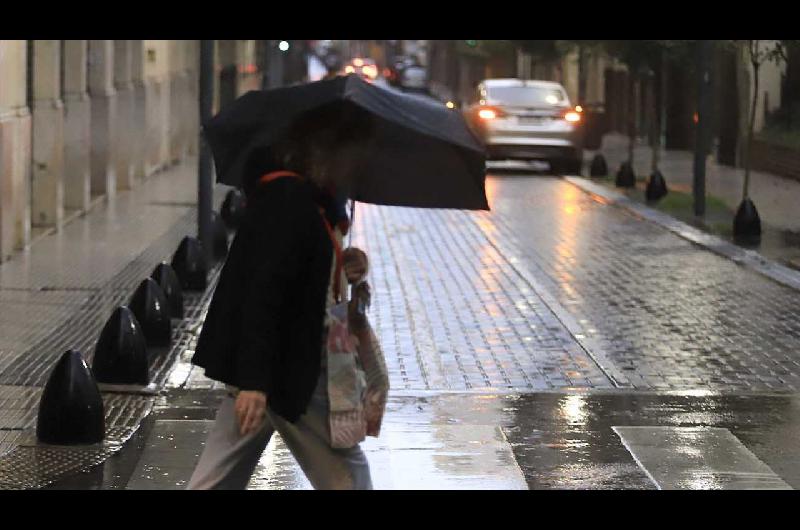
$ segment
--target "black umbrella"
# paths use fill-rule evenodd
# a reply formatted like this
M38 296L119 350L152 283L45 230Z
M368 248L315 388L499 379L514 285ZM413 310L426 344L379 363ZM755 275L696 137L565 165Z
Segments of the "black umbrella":
M242 170L249 154L256 147L269 146L280 139L297 119L323 107L334 105L354 105L372 115L374 125L372 147L362 165L361 173L355 176L351 196L355 201L399 206L470 209L489 209L485 194L485 148L469 128L460 114L433 100L382 88L367 82L355 74L307 84L264 91L250 91L231 103L204 126L204 133L214 156L218 181L235 186L241 185Z

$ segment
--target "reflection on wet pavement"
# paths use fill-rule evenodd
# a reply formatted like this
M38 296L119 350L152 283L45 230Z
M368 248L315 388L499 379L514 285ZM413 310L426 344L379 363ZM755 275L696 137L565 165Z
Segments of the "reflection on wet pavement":
M515 265L553 296L582 329L572 334L600 359L606 359L615 380L632 388L667 390L701 389L758 391L797 390L800 386L800 320L788 316L800 313L800 299L794 291L685 240L676 235L625 210L602 203L564 180L541 178L495 177L493 208L477 226L494 225L485 234L505 256L519 257Z
M787 395L703 396L648 394L612 391L569 394L549 393L510 395L486 394L396 394L390 397L382 437L369 439L362 445L369 460L375 489L630 489L683 488L755 488L800 486L800 459L795 457L796 440L800 438L800 398ZM199 390L177 394L172 407L159 410L154 425L140 447L137 459L123 455L123 459L138 461L126 487L140 489L182 489L188 481L212 421L220 391ZM263 455L249 486L250 490L311 489L310 484L277 434ZM652 433L708 431L714 436L686 438L674 437L682 446L671 455L642 456L638 444L625 445L615 430L641 427ZM120 467L112 459L106 475ZM668 465L652 469L654 460ZM733 461L729 457L735 449L739 455Z
M623 427L615 426L614 429L642 468L660 489L792 489L775 474L769 467L756 457L727 429L703 427Z
M504 428L531 489L567 488L590 489L655 489L656 483L677 488L720 487L761 489L787 485L776 482L776 477L793 487L800 487L800 461L795 456L796 441L800 435L800 399L791 395L707 396L666 395L611 392L595 393L577 396L552 394L523 395L508 398ZM668 461L666 453L642 460L637 454L638 446L624 444L614 429L630 429L639 427L662 433L695 432L692 439L682 438L682 451L659 470L655 484L648 476L650 461ZM735 459L725 458L735 450L739 453ZM634 455L645 465L640 466Z
M800 400L791 396L666 396L610 392L565 395L554 393L504 396L484 395L393 396L389 405L386 430L378 440L371 438L363 445L371 466L375 489L515 489L522 486L534 489L657 489L656 484L614 431L635 426L664 431L710 433L707 437L696 433L690 442L683 438L682 451L657 472L661 488L764 488L800 486L800 460L792 457L794 444L800 435ZM251 489L312 488L278 439L265 454Z
M499 390L530 391L570 387L611 387L610 380L578 344L540 296L493 244L492 233L496 225L492 218L471 212L390 207L358 204L352 244L363 248L370 254L371 268L369 279L373 286L373 303L369 316L383 346L393 388L405 390L442 390L488 392ZM496 184L489 180L486 192L491 197Z
M139 464L135 470L132 477L126 489L184 489L198 460L205 440L213 422L208 420L156 420L147 445L141 456Z
M374 488L385 490L477 489L490 490L527 489L526 481L501 428L497 425L458 421L449 411L440 410L440 400L416 399L392 400L380 438L367 438L362 447L369 461ZM249 489L312 489L310 484L277 434L270 442L249 485ZM491 418L503 404L501 399L491 397L487 400L473 397L483 414L470 418L477 422Z

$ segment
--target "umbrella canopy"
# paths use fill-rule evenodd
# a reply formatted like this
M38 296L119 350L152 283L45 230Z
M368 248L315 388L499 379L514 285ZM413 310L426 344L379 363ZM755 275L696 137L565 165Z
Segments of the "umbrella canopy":
M402 206L489 210L485 194L485 147L469 128L461 115L430 99L382 88L367 82L355 74L328 80L264 91L250 91L231 103L204 126L204 133L214 156L218 181L235 186L241 185L242 172L249 153L256 147L270 146L281 138L298 118L330 105L355 105L372 116L374 125L371 146L350 191L352 199L369 203Z

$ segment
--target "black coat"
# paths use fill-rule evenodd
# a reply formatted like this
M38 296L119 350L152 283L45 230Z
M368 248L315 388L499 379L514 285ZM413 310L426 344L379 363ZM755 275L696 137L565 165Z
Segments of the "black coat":
M333 248L315 201L315 187L308 182L292 178L281 178L259 187L249 198L245 216L231 247L207 314L192 362L204 368L207 377L247 390L260 390L267 393L270 408L289 421L295 421L306 409L317 382L320 371L325 305L333 256Z

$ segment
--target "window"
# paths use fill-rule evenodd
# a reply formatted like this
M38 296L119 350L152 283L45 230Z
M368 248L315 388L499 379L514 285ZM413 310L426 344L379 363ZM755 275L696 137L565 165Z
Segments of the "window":
M513 86L507 86L505 87L491 87L489 90L489 99L504 105L536 107L537 106L566 106L566 98L564 92L560 88Z

